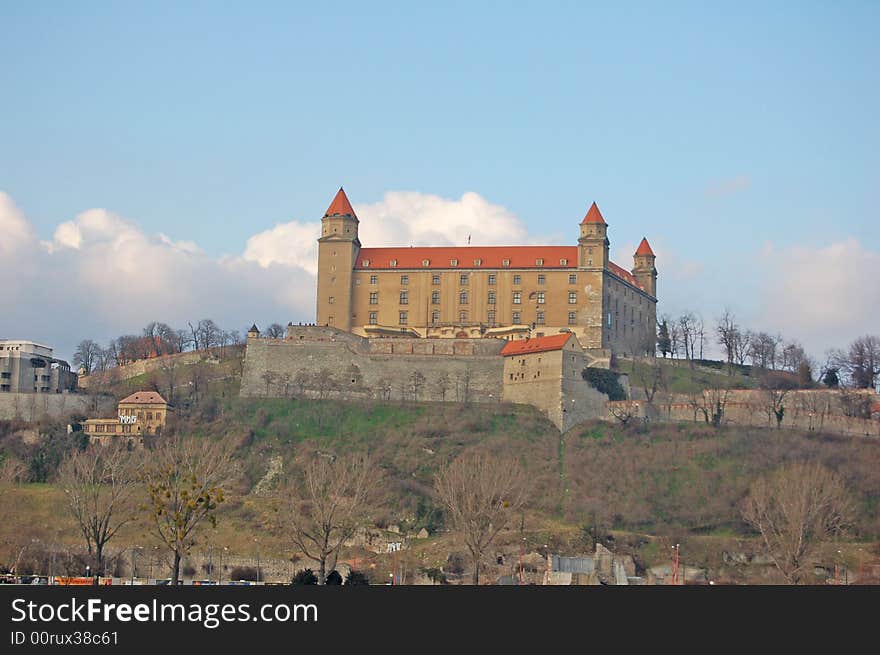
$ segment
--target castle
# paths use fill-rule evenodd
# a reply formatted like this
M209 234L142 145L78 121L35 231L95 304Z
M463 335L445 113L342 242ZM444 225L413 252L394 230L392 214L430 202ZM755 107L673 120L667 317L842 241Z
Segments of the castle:
M636 251L631 272L609 260L608 225L594 202L580 223L577 246L542 246L362 247L358 232L359 221L344 191L341 187L322 218L322 233L318 241L317 324L368 337L461 338L499 337L506 339L538 337L572 331L586 350L607 350L625 355L654 354L657 304L655 256L645 237Z
M656 257L644 238L634 256L634 267L630 272L610 261L606 222L594 202L581 222L576 246L491 246L363 248L359 240L357 215L341 187L322 218L322 234L318 240L317 317L315 325L289 325L285 339L264 339L255 325L249 330L241 389L241 396L304 396L317 398L526 403L540 408L562 432L585 420L605 415L606 396L585 382L581 374L586 366L607 366L611 354L654 354L656 322Z

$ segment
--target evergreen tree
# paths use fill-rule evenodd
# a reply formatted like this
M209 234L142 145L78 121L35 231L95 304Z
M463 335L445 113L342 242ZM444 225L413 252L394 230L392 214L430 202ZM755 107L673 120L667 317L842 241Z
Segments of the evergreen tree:
M668 328L667 321L665 318L659 325L657 340L657 346L664 359L667 355L671 350L671 341Z

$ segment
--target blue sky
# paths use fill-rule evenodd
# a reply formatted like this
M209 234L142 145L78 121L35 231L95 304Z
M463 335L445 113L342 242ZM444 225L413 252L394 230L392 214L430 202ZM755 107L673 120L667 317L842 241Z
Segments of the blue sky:
M824 266L832 244L849 244L835 261L842 265L854 257L859 279L874 274L880 243L877 209L880 202L880 38L880 3L525 3L244 3L0 3L0 192L6 193L39 240L50 241L58 225L96 207L135 223L144 234L194 244L206 258L240 257L251 237L282 223L318 220L341 183L355 204L382 203L387 192L417 192L455 201L470 191L511 213L530 234L573 243L577 223L594 199L611 225L612 251L647 236L682 270L658 267L672 313L688 306L709 316L730 305L757 328L794 330L766 307L779 304L761 293L786 257ZM308 303L277 300L262 311L306 320ZM8 317L0 320L0 333L59 335ZM817 350L838 330L825 325L795 335ZM868 311L846 323L854 334L866 332L877 315ZM870 288L862 300L880 301Z

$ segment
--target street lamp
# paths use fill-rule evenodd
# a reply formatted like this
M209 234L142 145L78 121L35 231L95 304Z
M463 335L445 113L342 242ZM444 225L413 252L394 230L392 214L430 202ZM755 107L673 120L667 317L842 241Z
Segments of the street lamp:
M257 571L257 582L259 583L261 580L261 571L260 560L259 545L258 538L254 536L254 540L256 547Z
M218 585L222 584L223 560L223 555L228 551L228 547L224 546L220 554L219 576L218 577Z

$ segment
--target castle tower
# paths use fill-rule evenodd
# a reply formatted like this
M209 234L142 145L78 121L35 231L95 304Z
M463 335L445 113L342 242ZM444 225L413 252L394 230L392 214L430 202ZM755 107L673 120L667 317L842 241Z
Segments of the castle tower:
M317 325L330 325L346 331L351 331L352 297L352 274L361 245L358 236L358 219L344 191L341 186L322 219L322 234L318 241L317 306Z
M609 260L609 241L607 237L607 224L602 216L597 205L594 201L580 224L580 236L578 240L578 268L598 268L603 269L607 267Z
M255 323L254 323L248 331L247 336L248 339L256 339L260 337L260 331Z
M632 270L632 274L650 295L656 298L656 285L657 271L655 267L655 262L656 258L646 238L643 238L633 257L634 261L634 266Z

